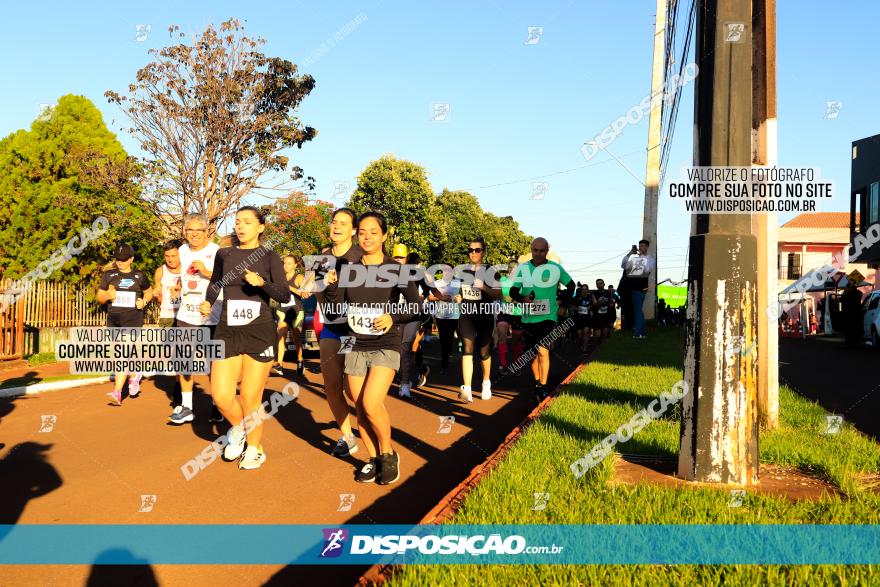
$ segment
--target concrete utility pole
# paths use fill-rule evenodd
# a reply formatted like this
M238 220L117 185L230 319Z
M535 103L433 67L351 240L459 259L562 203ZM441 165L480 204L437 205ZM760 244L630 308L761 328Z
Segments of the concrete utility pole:
M688 386L684 399L678 472L681 477L696 481L748 485L758 481L757 365L753 354L740 351L754 347L757 333L757 244L749 214L706 214L697 216L690 242L686 344L684 378ZM751 166L752 156L752 0L705 0L697 3L696 55L699 68L695 100L695 163L701 166Z
M649 123L643 225L643 238L649 240L652 253L658 263L649 277L648 291L644 301L644 316L646 320L655 318L657 278L659 263L659 248L657 242L657 226L660 170L662 107L664 95L665 71L665 51L667 0L657 0L654 38L652 80L651 85L651 108L649 116Z
M758 398L759 420L764 429L777 428L779 415L778 398L778 325L767 316L765 309L777 305L778 283L778 233L776 212L753 215L753 232L757 238L758 254L758 298L759 302L757 351L758 373ZM777 164L776 75L776 0L753 0L754 62L754 105L752 130L754 135L752 161L754 165L772 166Z

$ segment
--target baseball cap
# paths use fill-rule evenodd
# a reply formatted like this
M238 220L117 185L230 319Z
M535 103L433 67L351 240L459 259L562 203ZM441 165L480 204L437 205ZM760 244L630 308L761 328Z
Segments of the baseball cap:
M394 245L391 256L395 258L398 257L406 257L408 254L408 249L406 245L400 243L395 245Z
M116 247L114 251L114 258L117 260L126 260L130 259L134 257L134 250L132 246L124 243L119 243Z

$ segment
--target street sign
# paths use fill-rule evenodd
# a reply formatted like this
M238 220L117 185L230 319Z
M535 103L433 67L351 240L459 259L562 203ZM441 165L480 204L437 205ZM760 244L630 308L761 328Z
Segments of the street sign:
M849 282L853 283L857 286L864 280L864 276L855 268L852 272L847 275Z

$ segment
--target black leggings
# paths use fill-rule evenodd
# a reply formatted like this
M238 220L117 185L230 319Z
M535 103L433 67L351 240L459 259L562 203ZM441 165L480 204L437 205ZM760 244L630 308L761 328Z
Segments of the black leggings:
M457 319L440 319L435 319L438 330L441 346L441 368L446 369L449 363L449 359L453 350L454 341L456 328L458 323Z
M459 320L459 336L462 342L463 347L462 356L475 355L475 350L479 351L480 360L487 360L491 355L491 351L492 337L495 325L493 316L466 315L462 315Z

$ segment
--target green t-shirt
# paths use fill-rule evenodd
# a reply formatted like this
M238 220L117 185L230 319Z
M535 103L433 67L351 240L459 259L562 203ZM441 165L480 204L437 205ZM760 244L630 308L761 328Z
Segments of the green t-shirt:
M533 311L523 312L522 323L535 323L547 320L557 321L558 308L557 295L559 284L566 286L573 280L562 266L555 262L548 260L543 264L536 267L531 260L527 263L519 266L514 281L514 285L518 286L522 295L528 297L533 291L535 295L535 302Z

